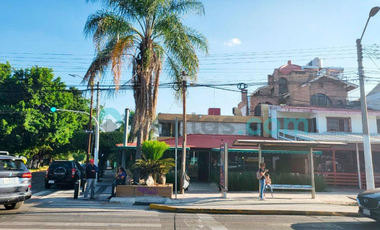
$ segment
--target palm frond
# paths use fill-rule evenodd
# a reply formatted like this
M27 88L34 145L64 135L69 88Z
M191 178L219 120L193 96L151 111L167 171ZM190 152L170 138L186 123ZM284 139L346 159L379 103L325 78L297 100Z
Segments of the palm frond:
M194 13L194 14L203 15L205 14L205 9L203 4L201 1L193 0L173 0L172 2L171 0L171 5L169 9L169 12L178 14L183 15Z

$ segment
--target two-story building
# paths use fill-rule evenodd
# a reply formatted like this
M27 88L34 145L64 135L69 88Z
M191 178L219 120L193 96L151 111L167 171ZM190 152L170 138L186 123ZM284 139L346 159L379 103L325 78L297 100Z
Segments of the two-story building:
M370 91L367 96L367 104L368 108L375 110L380 110L380 82L375 88Z

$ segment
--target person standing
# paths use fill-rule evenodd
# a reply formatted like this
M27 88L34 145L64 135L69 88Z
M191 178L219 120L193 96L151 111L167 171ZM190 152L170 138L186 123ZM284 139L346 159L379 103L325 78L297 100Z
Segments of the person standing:
M265 169L266 165L265 163L260 163L260 167L258 171L258 172L260 179L259 178L260 184L260 194L259 196L261 200L266 200L264 196L265 184L265 173L269 172L267 171L269 170Z
M91 190L90 195L90 199L95 199L95 190L96 174L98 171L98 167L94 164L94 160L92 159L88 162L91 163L87 165L86 170L86 189L84 194L84 198L87 199L88 199L88 195L90 189Z

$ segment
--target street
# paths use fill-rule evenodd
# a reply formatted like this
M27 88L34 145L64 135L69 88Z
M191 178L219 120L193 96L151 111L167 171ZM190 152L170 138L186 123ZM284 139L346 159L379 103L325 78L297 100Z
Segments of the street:
M161 212L149 210L148 206L129 205L117 203L111 203L104 199L98 199L86 201L82 199L73 200L73 190L67 189L59 189L55 188L47 190L43 190L44 177L42 172L32 174L34 178L32 187L37 189L33 198L27 201L24 206L18 210L8 211L3 208L0 209L0 220L1 224L0 229L21 229L25 230L34 229L177 229L216 229L221 230L228 229L232 230L239 229L292 229L296 230L309 229L321 229L325 230L334 229L379 229L379 225L375 221L365 218L338 217L316 216L318 217L300 216L275 216L253 215L220 215L198 214L180 214Z

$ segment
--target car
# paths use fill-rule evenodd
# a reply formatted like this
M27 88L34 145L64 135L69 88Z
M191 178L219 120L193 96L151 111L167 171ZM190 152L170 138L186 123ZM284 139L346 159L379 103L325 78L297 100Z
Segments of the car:
M52 185L63 186L68 186L72 188L76 187L75 186L76 181L80 181L82 186L83 185L84 173L84 171L81 165L76 161L60 160L56 160L58 161L53 161L46 172L45 179L45 187L46 189L50 189Z
M0 155L9 155L9 152L7 151L0 151Z
M23 162L22 159L12 156L0 155L0 205L4 205L7 210L16 209L20 208L24 203L24 201L29 199L32 197L31 182L32 175Z
M357 201L359 205L359 214L371 218L380 222L380 188L375 188L377 189L367 190L361 193L357 196Z

